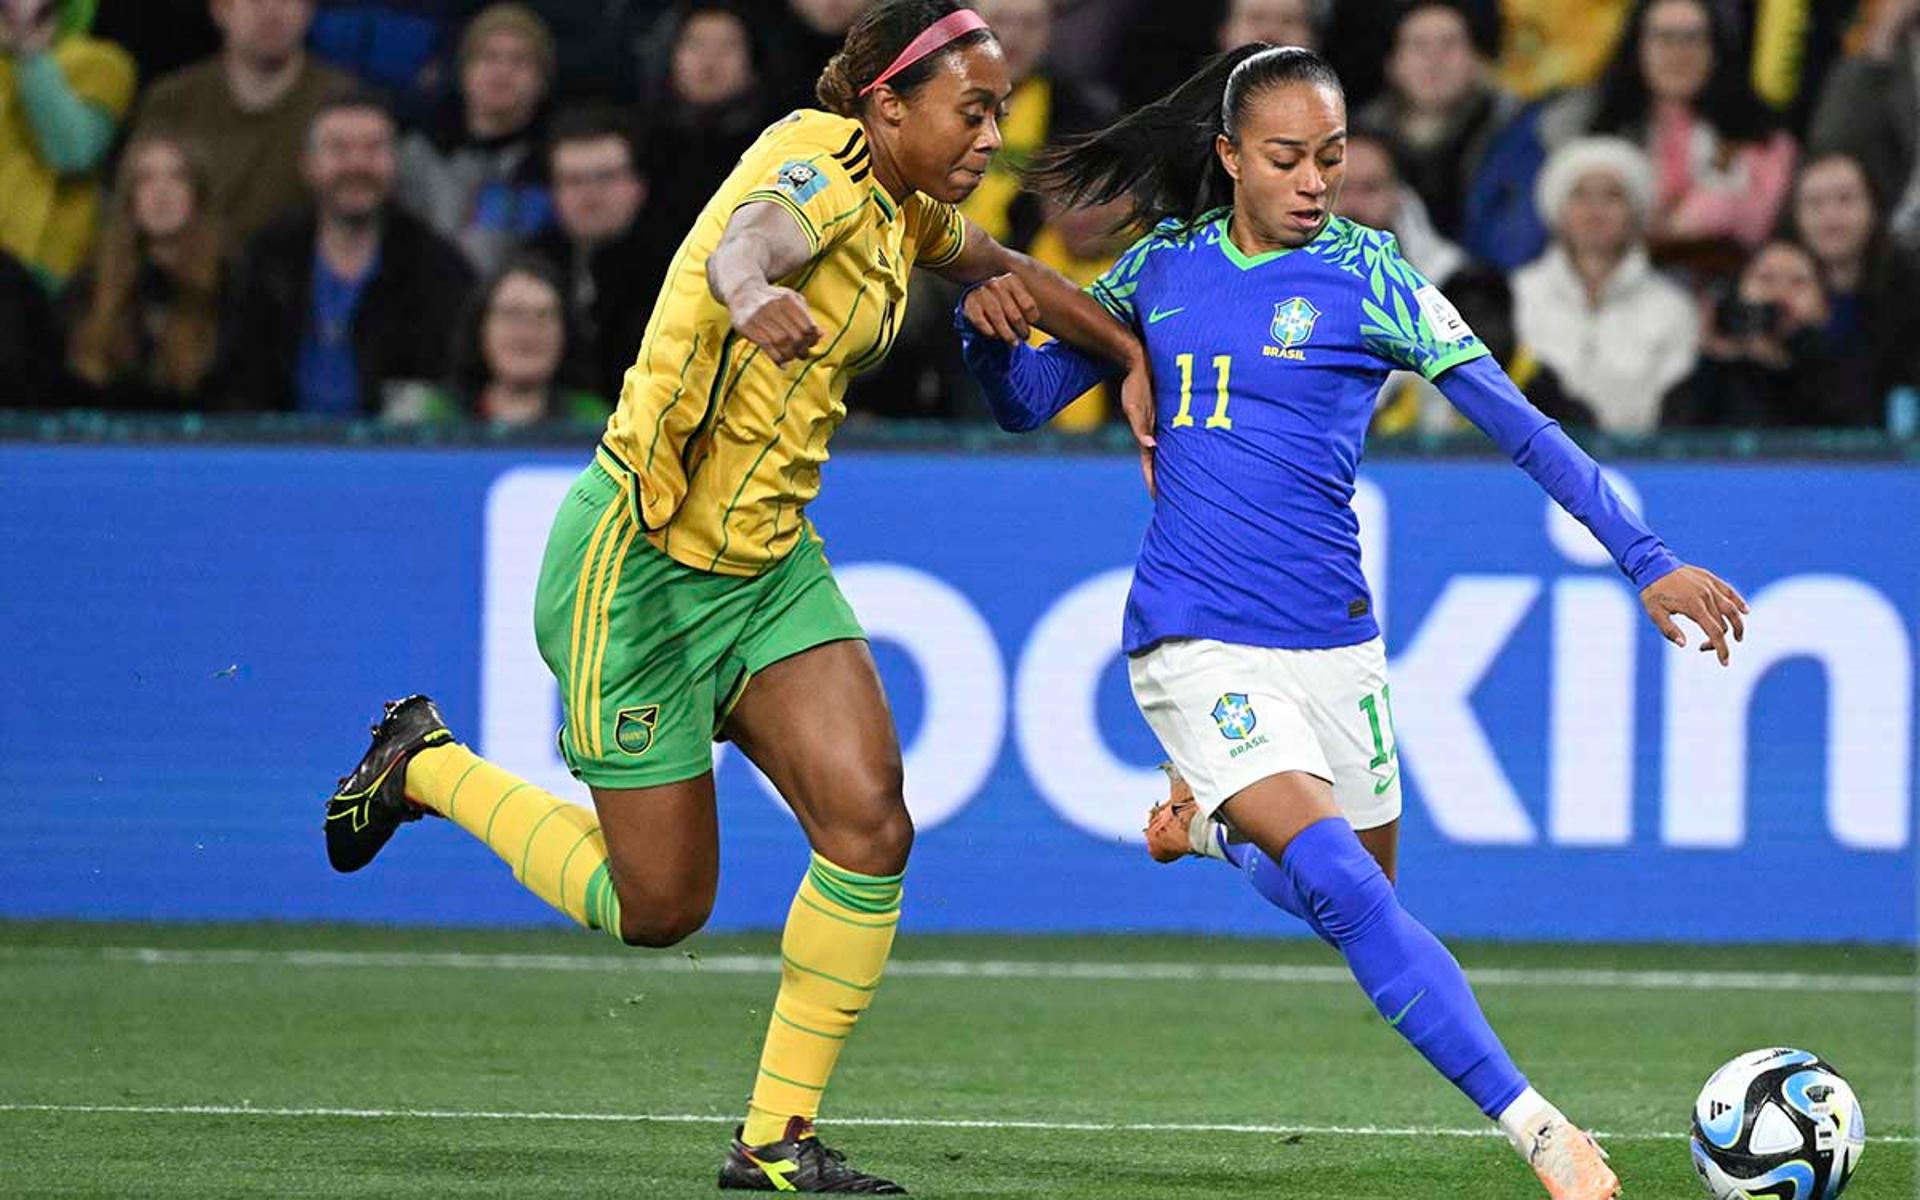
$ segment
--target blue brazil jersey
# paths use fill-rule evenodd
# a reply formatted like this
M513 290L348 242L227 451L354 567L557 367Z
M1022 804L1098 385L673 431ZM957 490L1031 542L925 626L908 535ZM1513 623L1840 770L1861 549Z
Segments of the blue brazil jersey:
M1149 352L1157 396L1156 502L1137 565L1125 620L1124 647L1132 653L1174 636L1285 648L1324 648L1361 643L1379 635L1360 561L1357 520L1350 505L1364 438L1382 382L1392 369L1414 370L1429 378L1489 352L1432 284L1402 259L1393 236L1337 217L1307 246L1248 257L1227 237L1225 210L1189 228L1170 221L1130 248L1089 290L1100 303L1135 330Z

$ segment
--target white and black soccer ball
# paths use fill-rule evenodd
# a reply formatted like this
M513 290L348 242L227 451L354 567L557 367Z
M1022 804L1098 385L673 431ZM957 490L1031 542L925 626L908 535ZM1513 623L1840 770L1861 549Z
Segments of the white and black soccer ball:
M1692 1163L1710 1195L1718 1200L1771 1198L1775 1200L1831 1200L1841 1193L1857 1165L1865 1144L1864 1117L1851 1087L1836 1069L1809 1052L1784 1047L1750 1051L1725 1064L1709 1078L1695 1102L1690 1138Z

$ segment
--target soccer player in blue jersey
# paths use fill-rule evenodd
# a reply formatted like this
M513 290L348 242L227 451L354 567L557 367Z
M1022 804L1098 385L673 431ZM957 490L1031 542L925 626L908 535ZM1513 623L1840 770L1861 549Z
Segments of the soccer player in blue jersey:
M1592 460L1525 401L1448 301L1401 257L1392 236L1334 216L1347 124L1341 83L1323 58L1303 49L1253 46L1222 56L1163 99L1041 162L1039 180L1072 204L1127 200L1148 234L1090 290L1144 345L1155 381L1155 410L1128 408L1156 497L1126 609L1124 635L1134 697L1176 767L1176 803L1156 809L1157 843L1238 863L1254 887L1337 948L1387 1023L1494 1120L1556 1200L1606 1200L1620 1188L1597 1143L1531 1087L1487 1023L1456 960L1400 905L1391 882L1401 801L1382 642L1363 575L1351 497L1364 436L1380 385L1391 369L1419 370L1607 547L1665 637L1684 646L1676 614L1697 622L1722 663L1743 631L1744 599L1710 572L1682 564L1609 487ZM969 291L956 318L969 364L1006 429L1033 429L1110 370L1058 341L1033 349L1024 340L1035 310L1016 280L1004 276Z

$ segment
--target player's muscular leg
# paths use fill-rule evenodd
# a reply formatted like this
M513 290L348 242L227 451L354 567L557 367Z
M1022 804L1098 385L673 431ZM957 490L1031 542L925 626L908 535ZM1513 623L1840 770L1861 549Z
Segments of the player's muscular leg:
M892 875L904 869L914 832L902 793L902 771L898 741L870 650L865 642L850 640L824 644L769 666L754 676L728 721L727 733L768 777L792 807L816 852L841 868L871 875Z
M711 913L718 881L718 835L712 774L656 787L631 789L593 788L593 795L609 857L609 869L620 906L620 938L630 946L671 947L702 927Z
M1221 813L1242 836L1253 842L1275 863L1280 862L1286 848L1301 831L1322 819L1341 816L1329 782L1304 772L1292 771L1262 778L1234 795L1221 806Z
M1356 834L1361 843L1378 864L1389 880L1397 883L1397 854L1399 819L1396 818L1388 823L1364 830L1357 830Z

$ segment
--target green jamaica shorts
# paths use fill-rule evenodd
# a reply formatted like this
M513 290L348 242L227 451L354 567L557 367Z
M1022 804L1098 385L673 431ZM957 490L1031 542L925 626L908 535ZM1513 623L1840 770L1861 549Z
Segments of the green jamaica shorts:
M561 686L565 720L557 740L572 774L593 786L624 788L653 786L698 777L711 769L711 743L754 672L818 645L866 636L831 573L818 537L809 532L781 562L759 576L745 577L706 572L680 563L655 548L637 523L630 491L596 459L577 479L563 502L549 536L536 593L535 622L539 651Z

